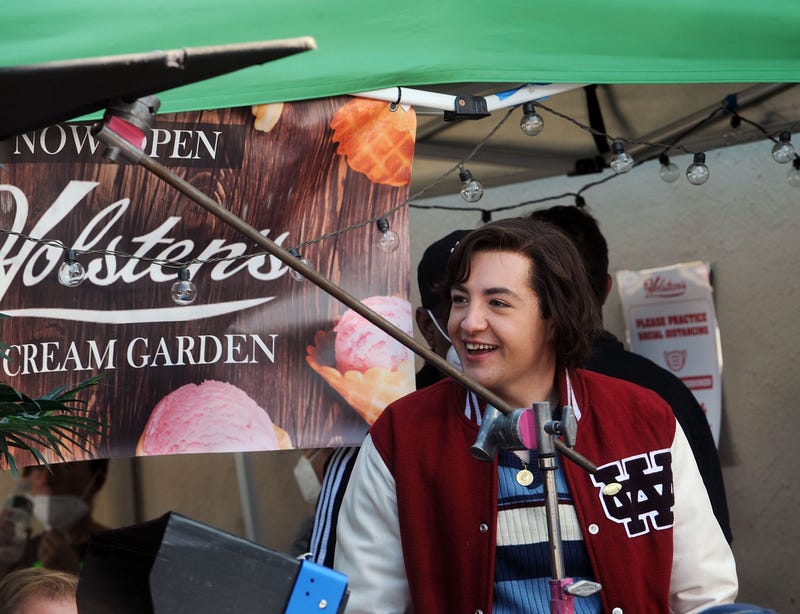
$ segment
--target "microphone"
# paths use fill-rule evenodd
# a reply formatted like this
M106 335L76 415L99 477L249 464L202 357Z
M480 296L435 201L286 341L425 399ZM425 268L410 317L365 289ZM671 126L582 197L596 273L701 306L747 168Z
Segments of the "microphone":
M533 403L533 408L518 409L508 414L504 414L491 405L487 404L477 438L470 450L473 457L484 462L490 462L496 455L498 449L515 450L537 450L541 453L549 454L554 453L554 446L549 435L556 436L563 435L567 446L574 446L577 433L577 420L572 406L564 406L561 421L554 421L550 412L550 404L546 402Z

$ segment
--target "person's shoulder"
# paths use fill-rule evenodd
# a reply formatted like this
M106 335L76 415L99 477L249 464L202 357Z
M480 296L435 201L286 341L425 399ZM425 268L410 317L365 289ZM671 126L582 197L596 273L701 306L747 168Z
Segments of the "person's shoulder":
M588 419L587 423L591 424L605 432L609 431L615 433L635 432L639 443L656 441L664 443L674 436L677 421L671 408L660 396L651 390L625 380L586 370L578 369L579 385L582 389L582 395L578 399L581 416Z
M672 412L669 406L662 397L651 389L628 380L585 369L577 369L576 372L579 376L585 399L592 404L600 404L614 408L621 408L625 407L639 411L644 407L672 416Z
M592 358L586 366L588 370L627 381L654 391L671 406L696 404L696 399L689 389L678 376L646 357L628 350L615 338L609 334L610 340L602 339L595 344Z

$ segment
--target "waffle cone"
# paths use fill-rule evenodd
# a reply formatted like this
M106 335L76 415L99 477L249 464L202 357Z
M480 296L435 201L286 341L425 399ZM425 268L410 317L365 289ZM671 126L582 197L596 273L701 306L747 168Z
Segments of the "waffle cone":
M306 360L310 367L315 371L371 426L387 405L414 390L414 365L412 360L403 361L395 371L380 367L373 367L363 372L354 370L342 372L332 366L329 349L332 345L331 335L319 330L315 337L315 345L308 345Z
M294 449L294 447L288 432L280 427L273 425L278 441L278 449Z
M338 144L337 153L346 157L347 164L354 170L365 175L374 183L396 186L408 185L410 181L416 128L416 117L413 109L406 110L399 106L394 112L390 111L386 102L355 97L337 110L329 126L334 130L333 141Z

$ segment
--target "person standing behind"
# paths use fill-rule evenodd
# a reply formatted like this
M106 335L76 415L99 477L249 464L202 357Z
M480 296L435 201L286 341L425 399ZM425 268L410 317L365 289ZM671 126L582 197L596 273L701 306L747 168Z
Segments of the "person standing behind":
M712 433L704 412L693 393L677 376L645 357L626 350L621 342L610 331L604 330L594 343L591 356L584 366L589 370L632 382L654 391L668 403L687 437L711 502L714 513L729 543L733 540L721 467ZM584 209L574 206L555 206L530 213L530 218L551 222L571 238L576 246L583 260L594 295L601 310L611 289L612 281L608 271L608 246L595 218Z
M446 330L448 315L448 304L443 298L442 288L445 283L447 264L450 255L460 240L469 234L470 230L456 230L431 244L425 249L417 268L417 279L421 305L416 308L415 317L418 329L428 344L430 349L456 367L460 369L460 362ZM440 381L444 376L438 369L426 362L417 374L415 387L419 389Z

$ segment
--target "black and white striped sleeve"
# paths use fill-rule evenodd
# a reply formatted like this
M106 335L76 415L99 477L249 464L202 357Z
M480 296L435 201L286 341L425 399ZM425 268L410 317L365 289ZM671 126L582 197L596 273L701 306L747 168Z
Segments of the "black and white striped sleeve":
M323 478L320 495L316 507L314 524L310 542L310 560L318 564L333 568L334 552L336 541L336 526L342 501L354 464L359 451L359 447L343 447L336 450L327 461Z

